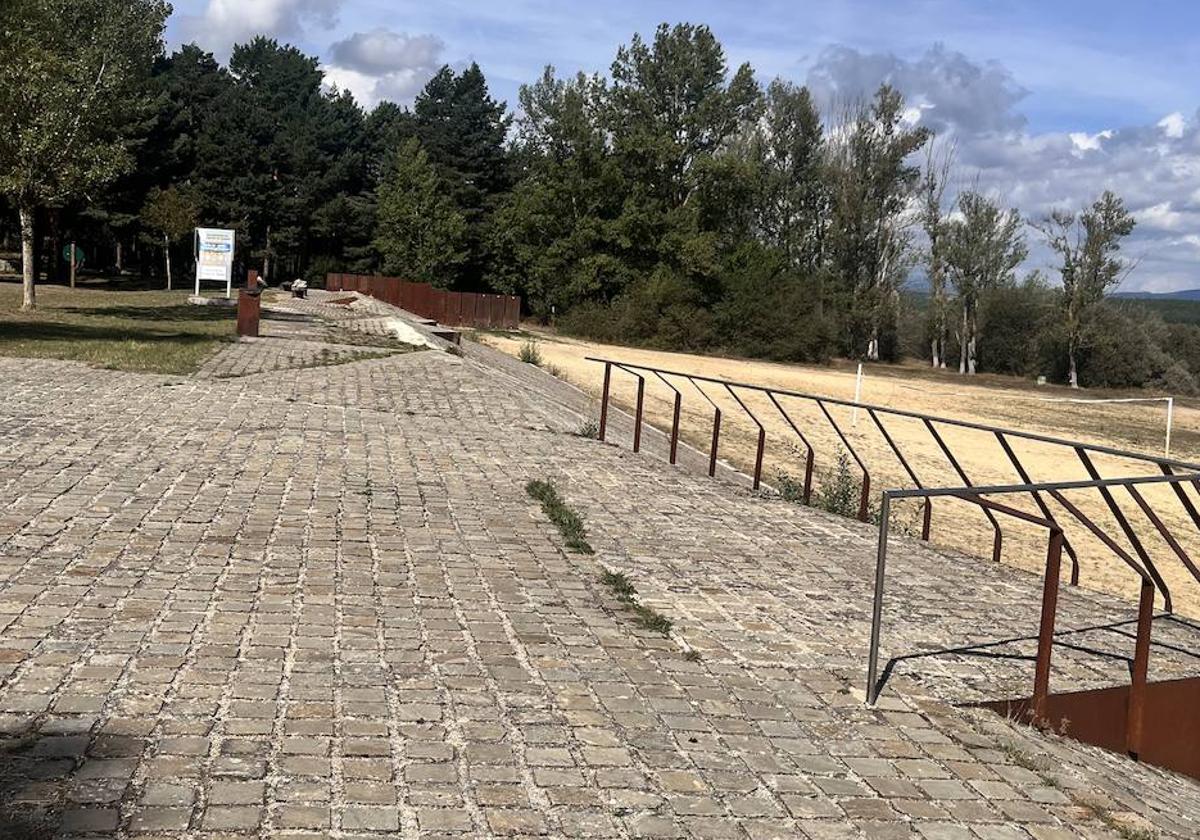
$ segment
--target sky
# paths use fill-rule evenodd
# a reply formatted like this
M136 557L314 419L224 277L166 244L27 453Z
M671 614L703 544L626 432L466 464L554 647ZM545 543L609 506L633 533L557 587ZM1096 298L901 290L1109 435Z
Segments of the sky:
M764 84L777 75L809 85L822 103L862 95L887 80L906 94L912 121L931 127L956 146L960 187L981 189L1036 219L1055 207L1081 207L1107 188L1122 194L1139 223L1125 250L1137 263L1120 290L1167 291L1200 287L1200 4L1190 0L1158 0L1142 3L1108 0L847 0L832 2L611 0L599 2L424 0L177 0L168 28L168 47L194 41L225 60L233 44L263 33L321 58L327 80L349 89L368 108L383 98L407 104L439 66L479 63L495 96L515 107L520 84L534 80L548 63L564 75L578 70L606 72L619 45L663 22L704 23L720 38L732 67L748 61ZM1052 257L1031 232L1029 268L1052 269Z

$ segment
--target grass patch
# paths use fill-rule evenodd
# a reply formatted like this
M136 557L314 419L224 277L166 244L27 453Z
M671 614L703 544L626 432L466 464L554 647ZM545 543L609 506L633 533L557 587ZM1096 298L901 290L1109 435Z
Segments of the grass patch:
M553 484L547 481L533 480L526 484L526 493L541 503L542 510L563 536L566 546L573 552L583 554L593 554L593 550L586 540L586 531L581 516L567 505L561 498Z
M575 434L579 437L594 440L599 439L599 423L594 419L587 419L580 427Z
M31 312L21 312L21 285L14 283L0 283L0 355L78 361L94 366L127 371L181 375L194 372L223 342L235 340L236 310L231 308L187 304L188 291L119 291L39 285L37 292L38 308Z
M401 341L392 336L372 334L350 328L337 324L330 324L325 328L324 338L329 343L351 346L361 346L388 349L395 353L410 352L427 349Z
M637 623L645 629L667 636L672 628L672 622L662 614L638 602L636 595L636 589L623 572L605 571L600 580L634 617Z

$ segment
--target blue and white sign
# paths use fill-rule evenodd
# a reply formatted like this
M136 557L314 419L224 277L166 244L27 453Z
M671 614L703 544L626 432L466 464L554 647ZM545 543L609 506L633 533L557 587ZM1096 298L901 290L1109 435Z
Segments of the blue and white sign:
M196 295L200 295L200 284L202 280L222 282L226 284L227 298L231 295L232 272L235 242L235 234L233 230L196 228Z

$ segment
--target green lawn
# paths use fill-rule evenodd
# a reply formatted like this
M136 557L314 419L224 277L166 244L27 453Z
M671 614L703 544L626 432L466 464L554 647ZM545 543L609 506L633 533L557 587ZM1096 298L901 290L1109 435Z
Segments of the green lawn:
M236 316L233 309L188 305L188 292L130 291L39 286L37 293L38 308L32 312L20 312L21 290L19 283L1 282L0 287L0 355L73 360L111 369L169 374L185 374L195 371L221 342L235 339Z

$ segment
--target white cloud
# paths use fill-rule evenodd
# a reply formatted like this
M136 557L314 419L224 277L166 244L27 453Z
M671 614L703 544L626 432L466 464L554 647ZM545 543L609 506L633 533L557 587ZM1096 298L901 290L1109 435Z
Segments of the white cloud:
M369 32L359 32L333 44L330 49L330 61L324 68L327 82L349 90L361 104L371 107L384 99L403 103L412 99L443 64L441 57L446 45L433 34L411 35L377 27Z
M227 57L235 43L243 43L259 35L284 39L302 36L309 26L331 27L336 24L343 0L209 0L200 15L186 15L181 18L181 31L186 40L193 40L221 58Z
M1102 141L1110 139L1113 135L1113 131L1107 129L1093 134L1089 134L1085 132L1072 132L1067 135L1078 151L1096 151L1101 149Z
M823 50L807 73L807 84L819 102L827 107L843 101L870 97L882 82L887 82L903 92L910 101L919 104L922 124L940 133L953 127L960 132L979 133L1017 131L1025 125L1025 118L1013 108L1027 93L1004 67L994 62L979 64L940 44L936 44L914 61L884 53L864 53L846 46L832 46Z
M1158 122L1157 126L1162 129L1167 138L1178 139L1183 136L1186 126L1186 121L1184 115L1179 112L1175 112L1168 115Z

